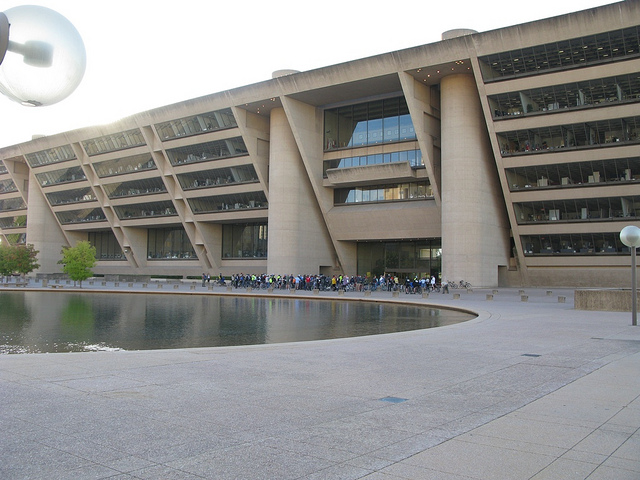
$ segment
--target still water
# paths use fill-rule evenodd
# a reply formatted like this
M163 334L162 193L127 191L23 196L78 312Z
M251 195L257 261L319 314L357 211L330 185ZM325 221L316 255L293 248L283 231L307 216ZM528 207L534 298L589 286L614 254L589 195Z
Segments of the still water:
M362 302L295 299L268 297L196 296L157 294L130 294L35 292L0 292L0 354L59 352L120 349L133 350L244 345L304 341L370 335L436 327L466 321L475 317L466 313L405 305Z

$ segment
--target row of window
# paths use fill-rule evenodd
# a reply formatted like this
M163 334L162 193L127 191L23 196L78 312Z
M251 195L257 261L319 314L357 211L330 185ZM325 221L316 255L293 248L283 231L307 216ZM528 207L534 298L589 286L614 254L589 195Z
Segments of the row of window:
M422 200L434 197L430 183L426 181L424 182L418 182L372 186L363 186L335 189L334 192L334 205L338 205L360 203L370 203L413 200Z
M487 97L495 119L502 117L538 112L575 108L580 108L613 102L640 101L640 79L637 73L630 75L623 75L601 79L590 80L568 84L549 86L516 92L510 92Z
M22 198L22 197L13 198L5 199L0 200L0 212L23 209L27 208L26 204Z
M77 203L97 200L90 186L85 188L75 189L57 192L47 193L46 196L51 205L62 205L72 203Z
M622 218L638 218L640 214L640 197L609 197L607 198L583 199L549 200L533 202L514 203L514 209L518 224L524 224L534 222L562 222L587 221L591 219L604 220L608 219L615 220Z
M629 248L624 245L620 240L619 232L613 232L611 233L540 235L530 235L521 237L522 245L525 255L549 255L568 254L572 255L579 254L593 255L602 254L629 254Z
M161 123L155 125L156 130L161 140L164 141L182 137L195 135L228 128L236 127L237 124L230 108L225 109L192 116Z
M637 57L639 53L640 37L640 27L635 26L629 28L566 40L509 51L497 53L479 57L485 82L541 73L545 73L551 70L573 68L627 58Z
M566 148L587 147L610 145L616 145L638 141L638 133L640 129L640 117L629 117L631 118L604 120L593 122L568 125L549 126L499 133L498 138L502 156L524 153L541 152Z
M416 134L404 96L389 99L374 101L325 110L324 115L324 150L358 147L368 145L397 142L416 139Z
M83 147L89 156L97 155L139 146L145 145L146 143L140 129L133 129L126 131L97 138L87 140L82 142Z
M325 179L327 170L345 168L401 162L409 162L412 168L418 168L424 166L421 149L412 150L388 153L348 157L331 160L327 160L323 162L323 172Z
M151 217L172 216L178 215L175 207L171 201L162 201L158 202L153 202L114 207L114 208L119 219L124 220L130 219Z
M166 187L161 178L155 177L154 178L144 179L125 182L120 182L104 185L105 192L110 199L115 198L127 197L152 194L167 192Z
M167 154L172 165L179 165L207 161L243 155L247 155L248 151L241 136L232 138L194 145L190 145L167 150Z
M8 217L4 217L0 218L0 228L4 229L17 228L22 228L27 226L27 215L17 215L19 216Z
M243 165L232 167L181 174L177 175L179 183L184 190L190 190L194 189L243 183L251 183L258 182L258 178L253 165Z
M196 214L212 213L233 210L260 209L268 208L268 203L265 194L261 192L253 192L205 197L199 198L192 198L188 199L192 211Z
M222 231L222 258L265 258L267 254L267 223L251 223L249 224L224 224ZM184 228L156 228L147 230L147 257L151 260L184 259L197 259L195 252ZM109 231L101 231L88 233L88 240L96 249L96 258L101 261L116 260L124 260L125 256L113 232Z
M70 168L40 173L36 174L36 178L42 187L46 186L67 183L78 181L86 180L86 176L81 166L75 166Z
M640 181L640 157L561 164L543 165L533 165L506 169L505 171L510 190L565 187L570 187L591 184L620 184L620 182L629 182Z

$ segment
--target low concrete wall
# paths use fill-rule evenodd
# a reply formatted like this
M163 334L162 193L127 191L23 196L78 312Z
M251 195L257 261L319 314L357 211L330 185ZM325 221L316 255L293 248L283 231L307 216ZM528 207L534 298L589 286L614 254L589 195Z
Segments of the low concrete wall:
M618 311L631 312L632 308L632 291L629 287L628 289L577 289L574 293L574 308L578 310L607 311Z

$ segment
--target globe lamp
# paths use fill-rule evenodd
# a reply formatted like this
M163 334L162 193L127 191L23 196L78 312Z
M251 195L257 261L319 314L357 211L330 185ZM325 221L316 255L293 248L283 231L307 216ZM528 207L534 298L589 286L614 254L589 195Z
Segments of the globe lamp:
M86 67L86 53L83 41L77 30L64 16L46 7L26 5L12 8L0 13L0 93L25 106L45 106L54 104L66 98L76 89L83 77Z

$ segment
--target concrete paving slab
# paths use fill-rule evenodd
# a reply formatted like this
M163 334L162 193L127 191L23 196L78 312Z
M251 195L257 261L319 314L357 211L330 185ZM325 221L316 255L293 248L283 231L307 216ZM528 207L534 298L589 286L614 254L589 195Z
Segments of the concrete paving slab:
M475 479L640 478L640 328L630 326L630 314L574 311L571 290L526 289L529 301L521 303L518 289L500 289L491 302L486 300L487 291L477 289L453 301L452 295L435 294L426 299L411 294L393 298L390 292L375 292L367 299L464 308L478 312L478 318L462 324L412 332L356 338L271 345L170 350L8 355L0 355L0 421L4 435L0 436L0 479L104 478L151 479L237 478L320 479ZM139 287L117 289L108 285L96 287L105 293L144 291ZM223 292L188 292L188 285L183 293L167 290L161 294L227 294ZM365 301L362 293L349 293L341 298ZM331 292L321 292L320 298L339 298ZM557 303L557 294L567 297L567 303Z

